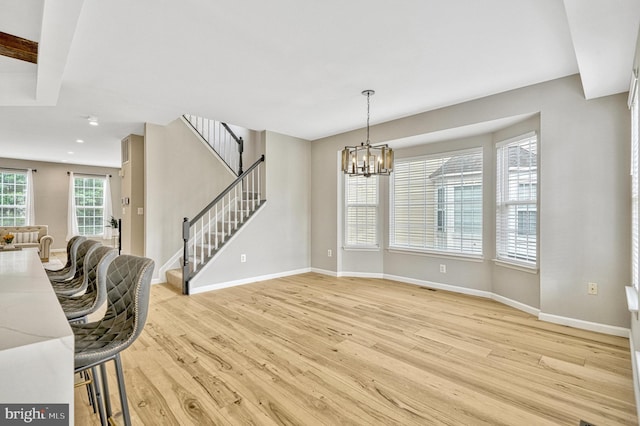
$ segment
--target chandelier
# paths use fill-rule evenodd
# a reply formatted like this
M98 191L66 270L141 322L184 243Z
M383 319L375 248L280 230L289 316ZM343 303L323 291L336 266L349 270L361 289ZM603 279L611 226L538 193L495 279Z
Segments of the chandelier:
M346 146L342 151L342 170L346 175L355 176L389 175L392 171L393 167L393 150L386 144L382 144L374 146L370 144L370 128L369 124L370 116L370 97L375 94L375 90L365 90L361 93L367 97L367 114L366 141L356 146Z

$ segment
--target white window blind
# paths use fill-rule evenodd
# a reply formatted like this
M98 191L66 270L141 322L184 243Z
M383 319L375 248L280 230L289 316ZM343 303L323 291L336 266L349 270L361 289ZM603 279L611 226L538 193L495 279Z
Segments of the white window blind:
M497 195L496 218L496 250L498 259L533 267L537 266L537 250L538 220L537 197L538 167L538 145L536 133L530 133L497 144L496 171Z
M640 181L639 158L639 131L640 119L639 115L637 81L635 81L632 90L632 95L630 100L631 118L631 197L632 231L631 240L632 244L631 249L632 284L637 290L639 286L639 255L639 233L640 229L639 204L639 185Z
M350 248L378 248L378 176L367 177L361 176L345 176L345 236L345 247Z
M390 248L403 249L431 252L440 252L478 256L482 254L482 177L483 159L481 147L470 150L443 153L432 156L404 159L396 159L390 186Z

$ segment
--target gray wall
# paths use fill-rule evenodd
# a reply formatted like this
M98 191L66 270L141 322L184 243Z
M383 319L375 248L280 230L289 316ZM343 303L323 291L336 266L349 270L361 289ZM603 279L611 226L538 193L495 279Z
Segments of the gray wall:
M184 217L192 218L233 181L235 177L221 161L200 140L180 118L164 126L147 123L145 127L145 207L145 255L155 261L154 278L165 279L159 276L160 268L177 252L182 249L182 222Z
M358 258L359 268L402 276L419 274L421 280L485 289L533 307L539 307L542 313L616 326L629 327L623 287L629 282L629 147L629 115L626 104L627 95L623 94L585 101L578 75L560 79L384 123L371 128L372 140L379 142L424 134L514 116L540 113L540 277L524 272L484 267L451 258L449 270L460 271L445 278L433 268L441 260L431 259L425 262L426 256L384 254L381 264L378 256L368 264L366 259ZM340 256L327 257L327 248L337 253L341 245L338 237L337 150L361 141L362 129L311 142L311 178L312 184L311 264L313 268L340 273L351 265L347 254L343 254L342 265L337 264ZM590 280L599 283L599 295L587 295L587 284ZM481 268L482 274L475 276L467 269ZM493 257L485 250L485 265ZM485 223L491 227L493 219L485 217Z
M267 202L261 209L241 230L234 239L216 258L211 265L204 270L191 281L192 287L196 292L198 287L209 287L218 284L308 269L310 265L310 190L311 186L309 166L311 159L309 142L304 140L267 131L263 135L265 145ZM246 263L240 263L240 254L246 254Z
M66 245L69 178L66 172L97 174L101 175L112 174L111 183L113 214L115 218L119 218L120 194L120 179L117 168L96 167L70 164L0 158L0 167L4 167L28 169L37 169L37 173L34 173L34 196L36 224L48 226L49 233L54 239L52 250L66 250Z

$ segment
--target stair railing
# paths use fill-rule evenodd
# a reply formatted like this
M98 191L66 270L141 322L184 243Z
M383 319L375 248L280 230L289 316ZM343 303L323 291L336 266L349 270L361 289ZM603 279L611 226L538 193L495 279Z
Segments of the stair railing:
M184 114L184 118L191 126L218 155L235 175L239 176L243 173L242 156L244 148L244 142L242 137L238 137L226 123L215 120L209 119L188 114Z
M248 170L244 172L199 213L191 220L185 217L182 224L183 254L182 260L183 294L189 294L189 282L230 237L233 232L240 228L249 217L263 203L262 184L262 163L266 160L263 154Z

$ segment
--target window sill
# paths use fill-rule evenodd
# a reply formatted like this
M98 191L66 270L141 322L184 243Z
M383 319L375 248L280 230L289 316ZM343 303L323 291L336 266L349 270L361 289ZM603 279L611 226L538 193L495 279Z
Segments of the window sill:
M539 268L526 265L516 263L508 262L503 260L497 259L492 259L495 265L515 270L532 274L538 274Z
M484 258L480 255L471 255L441 252L431 251L415 250L393 247L388 248L388 252L393 253L414 255L450 259L456 259L475 262L483 262Z
M343 246L343 250L346 251L366 251L371 252L380 251L380 247L352 247L354 246L349 247L347 246Z
M628 307L628 310L633 313L638 313L639 309L639 304L638 293L636 289L632 286L626 286L625 288Z

